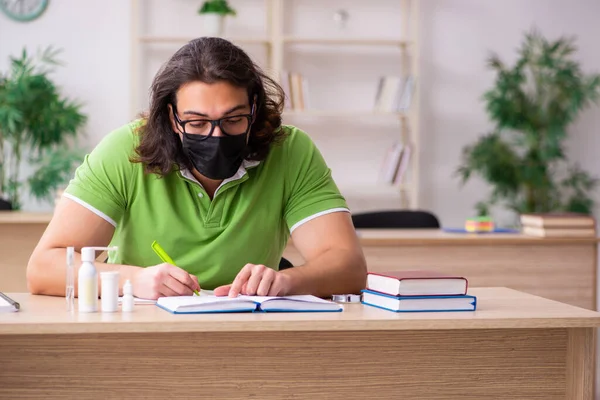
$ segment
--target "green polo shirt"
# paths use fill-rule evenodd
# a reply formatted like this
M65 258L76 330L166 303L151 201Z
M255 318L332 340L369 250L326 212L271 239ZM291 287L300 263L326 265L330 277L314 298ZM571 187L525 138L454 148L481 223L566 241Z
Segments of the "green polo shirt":
M111 245L118 246L118 251L110 255L109 262L146 267L162 263L150 246L155 239L174 260L176 265L197 276L202 287L208 290L231 282L246 263L261 264L276 269L291 232L303 223L324 214L341 211L348 212L348 207L332 178L330 170L313 142L303 131L291 126L282 126L289 133L284 141L273 145L266 159L260 162L245 161L235 175L222 183L211 200L202 186L189 171L175 171L165 177L145 173L142 164L129 162L139 141L135 128L140 121L135 121L108 134L85 158L63 195L82 205L115 226L115 230Z

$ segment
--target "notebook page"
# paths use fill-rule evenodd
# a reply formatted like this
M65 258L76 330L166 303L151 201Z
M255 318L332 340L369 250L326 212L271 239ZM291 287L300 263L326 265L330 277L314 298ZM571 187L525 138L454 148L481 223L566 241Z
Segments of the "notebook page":
M264 311L340 311L344 308L332 301L322 299L318 297L310 295L291 295L289 296L245 296L245 297L261 303L260 308Z
M328 304L332 301L322 299L318 297L311 295L300 295L278 296L251 296L241 295L237 298L246 298L256 302L262 302L275 299L280 300L296 301L301 302L319 303Z
M245 309L249 308L249 307L253 309L256 305L255 301L251 299L246 299L238 297L232 298L224 296L205 295L207 296L184 296L162 297L157 300L157 305L164 307L170 310L227 310L236 309L241 307Z

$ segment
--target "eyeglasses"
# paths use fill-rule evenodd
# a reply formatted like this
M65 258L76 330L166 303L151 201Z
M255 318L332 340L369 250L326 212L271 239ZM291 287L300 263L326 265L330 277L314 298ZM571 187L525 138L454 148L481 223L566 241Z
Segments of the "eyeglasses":
M253 106L250 114L242 114L224 117L216 120L206 119L198 119L182 120L178 117L176 108L173 104L173 111L175 120L181 127L184 134L189 134L198 135L200 140L204 140L212 135L217 125L223 134L229 136L236 136L248 133L254 114L255 107Z

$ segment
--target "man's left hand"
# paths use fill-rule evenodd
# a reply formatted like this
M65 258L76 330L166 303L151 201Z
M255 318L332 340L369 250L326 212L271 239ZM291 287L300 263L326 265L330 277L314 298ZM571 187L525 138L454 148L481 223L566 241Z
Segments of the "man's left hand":
M246 264L238 274L231 284L218 287L213 291L216 296L223 296L236 297L240 294L245 295L272 296L279 296L287 294L291 291L291 276L274 270L263 265Z

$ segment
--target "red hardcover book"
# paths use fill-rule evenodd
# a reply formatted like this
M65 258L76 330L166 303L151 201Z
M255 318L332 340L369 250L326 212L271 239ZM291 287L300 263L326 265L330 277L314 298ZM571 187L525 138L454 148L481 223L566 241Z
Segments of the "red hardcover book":
M465 277L445 274L436 271L426 270L407 270L405 271L369 272L367 278L367 289L378 292L394 296L430 296L453 295L467 295L468 281Z

